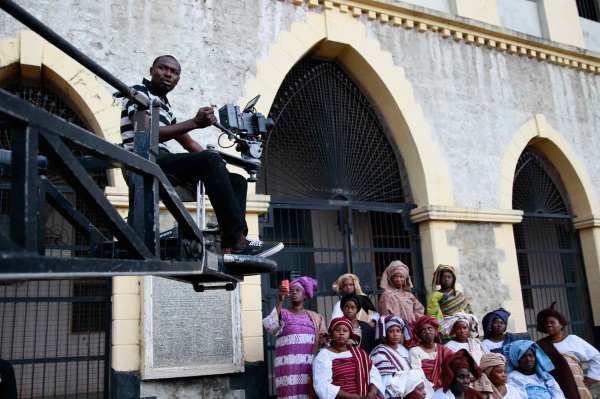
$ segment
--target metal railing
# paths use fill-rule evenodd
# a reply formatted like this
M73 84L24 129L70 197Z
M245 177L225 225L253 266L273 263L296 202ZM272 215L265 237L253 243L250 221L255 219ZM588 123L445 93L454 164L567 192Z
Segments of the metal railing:
M12 193L9 234L0 231L0 279L83 277L104 277L120 275L160 275L192 282L196 286L209 282L226 282L225 288L231 289L248 273L270 272L277 264L267 259L249 256L220 255L206 248L207 240L184 206L170 181L154 161L158 148L160 100L155 100L150 104L148 98L128 86L11 0L0 0L0 7L12 16L116 89L119 95L134 101L139 108L134 116L134 153L96 137L93 133L65 121L5 91L0 89L0 115L7 119L12 133L12 146L9 154L4 154L4 167L10 171ZM84 259L44 256L43 239L45 207L48 203L71 223L89 234L96 256ZM130 220L126 222L89 175L87 162L73 153L72 148L84 148L102 168L124 168L129 175L130 189L129 203ZM37 168L41 147L48 161L60 166L65 172L70 185L87 199L90 205L102 217L117 241L103 235ZM158 219L160 199L177 223L176 248L172 252L162 250Z

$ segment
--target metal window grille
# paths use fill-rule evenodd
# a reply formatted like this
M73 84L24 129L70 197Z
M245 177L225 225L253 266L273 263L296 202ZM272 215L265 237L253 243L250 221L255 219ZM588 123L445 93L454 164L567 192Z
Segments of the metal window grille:
M14 365L19 398L99 398L108 397L108 374L110 370L109 349L111 314L111 279L95 279L76 281L63 279L50 281L38 280L27 280L16 282L0 282L0 357ZM89 237L79 231L49 206L45 235L45 246L47 255L84 257L90 255ZM5 89L38 106L72 123L85 127L85 123L52 91L43 87L29 87L17 83ZM58 187L65 197L80 210L109 237L108 231L83 198L77 195L64 177L63 171L54 167L50 159L46 176ZM0 180L0 229L7 229L11 198L9 179ZM11 149L11 136L8 126L0 120L0 148ZM106 173L99 173L93 176L102 188L107 184ZM75 149L77 154L85 155L84 151ZM40 152L45 153L42 146Z
M384 202L405 202L409 190L401 173L404 169L399 153L390 144L387 133L368 99L337 63L310 58L306 58L298 63L285 78L269 114L275 121L275 127L269 136L263 158L264 170L258 184L258 190L280 199L310 200L315 199L345 199L357 201Z
M521 156L517 164L513 186L513 208L524 210L523 222L514 226L514 232L520 278L528 331L535 340L542 337L536 330L536 314L556 300L558 310L565 314L570 321L569 330L593 343L593 328L588 290L578 234L572 224L572 215L565 191L557 173L543 156L531 150L525 150Z
M584 18L596 21L599 21L599 17L597 0L576 0L578 11L580 16Z

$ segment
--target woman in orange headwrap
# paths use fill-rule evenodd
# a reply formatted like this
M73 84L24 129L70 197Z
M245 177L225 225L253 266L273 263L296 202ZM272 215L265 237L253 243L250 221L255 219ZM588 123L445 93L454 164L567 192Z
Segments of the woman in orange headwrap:
M412 347L409 351L409 357L411 368L422 369L428 380L432 383L434 388L441 388L441 370L443 361L454 352L440 344L439 329L439 322L433 317L425 315L419 318L415 323L413 328L414 338L417 346Z

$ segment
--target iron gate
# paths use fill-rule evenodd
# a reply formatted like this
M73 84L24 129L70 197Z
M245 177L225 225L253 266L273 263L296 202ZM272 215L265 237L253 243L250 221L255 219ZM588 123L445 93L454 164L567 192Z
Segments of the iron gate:
M525 150L519 159L516 170L513 191L513 208L524 210L523 222L513 226L524 306L528 331L534 339L539 339L544 335L536 331L536 314L556 300L556 308L567 317L570 323L568 330L590 342L594 342L594 337L590 301L578 233L574 228L568 198L557 173L543 156L532 150Z
M112 290L112 279L88 279L84 280L42 280L0 281L0 358L8 361L14 366L19 398L109 398L111 302ZM89 235L83 233L52 207L46 207L47 222L43 232L45 255L61 257L89 257L91 249ZM22 86L18 83L6 89L30 102L81 127L86 126L69 107L54 93L46 88ZM49 161L49 167L44 173L66 198L108 237L108 230L83 197L77 195L67 182L63 171L56 168ZM11 199L11 189L10 176L0 176L0 230L8 231ZM0 120L0 149L11 149L11 126ZM95 181L103 188L107 183L107 174L103 171L93 175Z
M274 308L279 281L303 275L313 276L319 281L316 297L304 304L309 308L323 315L326 321L330 321L333 305L338 299L331 285L342 273L353 272L359 276L363 290L377 303L379 278L390 261L398 259L411 266L411 271L417 288L416 293L423 302L425 295L421 264L418 228L408 220L408 212L412 206L397 204L354 204L344 201L315 202L309 203L271 203L270 214L261 222L263 239L285 242L285 250L274 256L278 263L278 272L262 276L263 298L262 308L265 316ZM270 395L274 395L273 357L275 346L275 338L265 333L265 354L269 375Z
M5 283L0 286L0 358L10 361L14 368L19 398L88 398L93 399L108 398L108 386L110 366L108 353L110 333L111 285L109 278L89 280L33 280Z

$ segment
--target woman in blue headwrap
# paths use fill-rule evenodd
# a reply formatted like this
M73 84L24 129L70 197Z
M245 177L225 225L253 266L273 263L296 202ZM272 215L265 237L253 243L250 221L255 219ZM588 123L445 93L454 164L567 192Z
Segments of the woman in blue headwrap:
M509 344L504 347L504 354L507 359L508 383L511 387L518 391L521 398L538 399L565 399L564 394L555 379L548 373L554 369L553 364L543 351L535 342L528 340L518 340Z
M482 324L484 332L484 339L482 343L483 348L486 353L501 353L504 346L517 339L514 335L506 331L507 329L508 319L510 316L510 312L502 308L500 308L486 314L482 320Z

